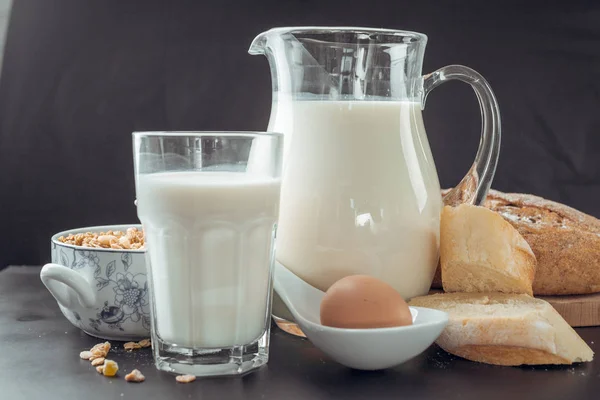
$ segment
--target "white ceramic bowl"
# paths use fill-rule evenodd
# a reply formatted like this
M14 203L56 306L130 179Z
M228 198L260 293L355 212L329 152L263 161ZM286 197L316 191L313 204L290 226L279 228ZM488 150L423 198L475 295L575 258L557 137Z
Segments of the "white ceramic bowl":
M274 274L274 288L290 311L306 336L315 346L339 363L348 367L363 370L376 370L394 367L409 360L426 350L441 334L448 322L448 314L442 311L419 307L409 307L414 321L412 325L386 328L358 329L336 328L320 325L320 306L324 293L305 282L279 263L276 263Z
M63 243L57 240L61 236L86 232L124 231L131 226L142 230L141 225L122 225L100 226L75 229L58 233L52 237L52 262L43 267L40 274L41 280L57 301L62 313L71 323L91 336L112 340L132 340L150 336L149 299L144 250L122 250L80 247Z

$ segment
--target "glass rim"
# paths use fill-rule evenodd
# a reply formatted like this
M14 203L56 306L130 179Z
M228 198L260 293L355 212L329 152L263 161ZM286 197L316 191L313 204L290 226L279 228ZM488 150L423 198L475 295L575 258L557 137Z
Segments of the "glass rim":
M266 33L287 34L287 33L296 34L300 33L307 34L320 34L343 33L356 33L377 34L391 36L396 36L412 38L417 42L426 42L428 38L426 34L414 31L384 28L363 27L355 26L289 26L285 27L276 27L271 29Z
M137 138L138 137L203 137L207 136L230 137L244 137L248 138L253 137L275 137L280 138L284 136L283 133L268 131L236 131L230 130L232 131L136 131L132 132L132 136Z

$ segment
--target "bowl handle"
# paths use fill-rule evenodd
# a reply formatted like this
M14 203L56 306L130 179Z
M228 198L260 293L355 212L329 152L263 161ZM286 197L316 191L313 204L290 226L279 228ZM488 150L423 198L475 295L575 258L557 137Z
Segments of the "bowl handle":
M40 273L40 277L43 283L59 304L65 308L69 309L73 306L73 301L71 289L76 293L78 300L82 307L89 308L94 308L96 301L96 292L85 278L78 273L68 268L58 264L50 263L44 265Z

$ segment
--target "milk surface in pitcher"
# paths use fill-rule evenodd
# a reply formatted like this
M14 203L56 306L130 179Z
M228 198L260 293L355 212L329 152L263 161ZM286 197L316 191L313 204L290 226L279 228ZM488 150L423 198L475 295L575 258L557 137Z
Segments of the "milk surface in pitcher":
M420 103L407 100L371 99L361 101L351 100L319 100L316 96L296 97L279 94L272 111L269 130L285 132L284 169L277 239L277 260L310 284L324 291L341 277L356 274L368 274L379 278L392 285L406 299L427 293L438 261L440 212L441 208L440 186L423 124Z

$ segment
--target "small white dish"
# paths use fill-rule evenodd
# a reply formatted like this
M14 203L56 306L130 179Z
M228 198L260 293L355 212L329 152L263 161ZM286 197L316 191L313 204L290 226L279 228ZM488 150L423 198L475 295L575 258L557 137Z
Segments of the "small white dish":
M320 324L320 304L325 292L312 287L279 263L276 263L274 274L274 289L282 299L309 340L318 348L339 363L351 368L363 370L378 370L393 367L405 362L426 350L439 336L448 322L448 314L437 310L419 307L409 307L413 318L413 325L400 327L368 329L347 329L327 327Z

